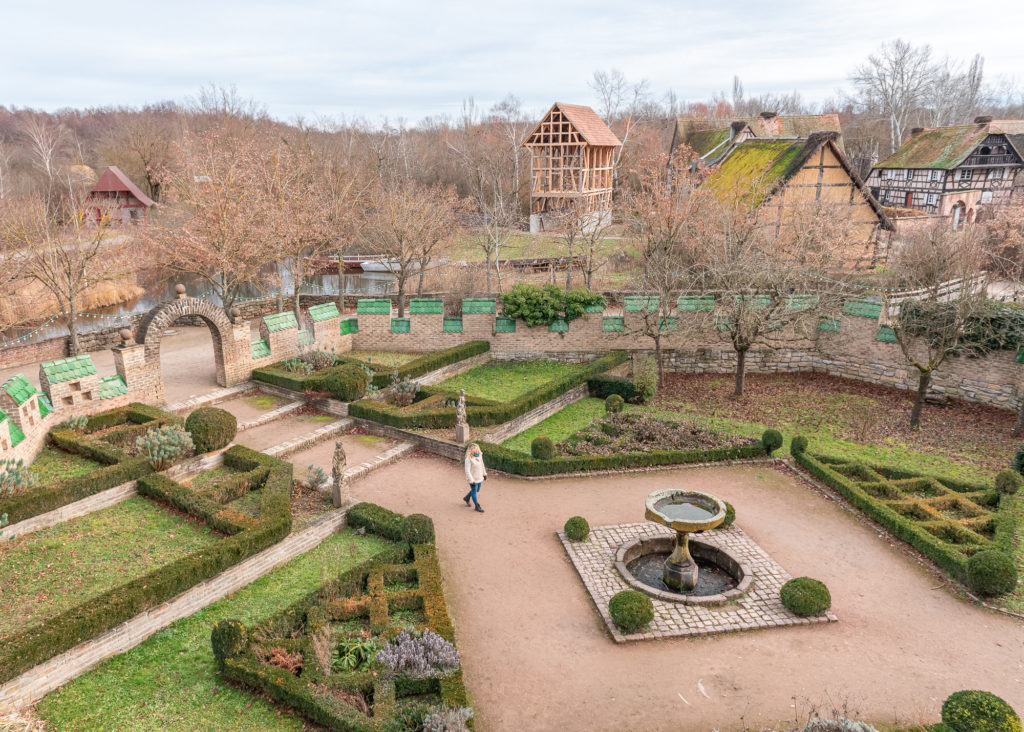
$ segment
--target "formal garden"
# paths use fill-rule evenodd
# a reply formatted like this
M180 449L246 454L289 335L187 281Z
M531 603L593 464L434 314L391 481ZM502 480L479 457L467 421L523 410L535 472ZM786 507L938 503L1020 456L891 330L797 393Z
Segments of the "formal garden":
M525 540L541 588L557 576L559 591L537 606L569 613L578 625L555 629L524 621L534 653L551 664L544 627L555 645L578 642L587 665L565 679L667 660L721 644L733 654L798 633L808 644L835 631L854 645L862 637L850 583L817 561L805 561L792 509L782 521L777 496L807 512L840 508L855 524L830 515L821 531L835 539L836 549L807 540L825 560L833 551L880 552L888 563L917 565L949 592L944 618L986 615L1018 625L1024 609L1024 512L1020 489L1024 457L1007 438L1014 416L1001 410L955 401L926 410L926 430L905 430L899 417L910 404L906 392L815 374L751 375L743 398L729 397L729 376L668 374L660 386L653 359L619 350L575 360L500 360L485 340L431 352L305 350L301 355L255 370L250 388L171 412L138 403L56 424L30 464L8 463L4 472L3 607L0 648L2 682L44 676L62 653L83 667L42 694L31 720L49 728L435 730L529 727L528 715L497 700L518 664L509 663L488 688L489 635L476 609L498 622L534 593L529 574L507 586L496 572L486 601L474 577L475 557L500 565ZM950 697L941 711L895 713L892 725L868 710L860 730L1013 730L1014 713L997 697L976 691ZM480 445L490 479L480 496L499 513L496 524L467 521L458 486L463 486L461 429ZM768 700L763 723L817 732L815 717L857 716L857 711L803 704L804 720L785 723ZM117 628L166 611L168 618L121 647ZM698 694L710 701L709 681L697 679ZM535 705L553 715L556 697ZM717 706L702 713L733 721ZM774 516L785 541L769 527Z

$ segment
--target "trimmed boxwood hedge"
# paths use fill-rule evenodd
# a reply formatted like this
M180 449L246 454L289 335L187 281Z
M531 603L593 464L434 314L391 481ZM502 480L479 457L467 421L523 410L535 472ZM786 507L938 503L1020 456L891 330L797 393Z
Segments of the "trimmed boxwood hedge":
M217 450L227 446L235 437L237 430L237 419L234 414L216 407L200 407L192 412L185 421L185 428L192 437L197 454L203 454Z
M406 729L401 723L403 712L396 698L438 693L442 706L461 707L469 705L461 668L444 678L413 679L380 674L369 668L332 675L331 684L373 695L373 714L370 718L329 695L315 693L315 686L326 681L326 673L310 647L310 634L332 620L368 617L372 631L386 639L399 630L389 615L397 610L423 610L427 627L454 644L455 634L443 593L442 578L435 545L428 543L411 545L402 542L386 548L373 558L345 572L312 593L247 630L236 621L221 621L215 628L210 641L216 643L219 670L224 677L258 690L276 701L287 704L307 718L330 729L370 732ZM415 515L404 517L374 504L363 503L353 507L348 514L351 525L354 511L357 524L376 534L382 528L384 538L392 538L396 526L408 526ZM260 653L272 645L302 651L304 660L301 677L259 660ZM387 579L416 580L418 588L408 590L386 590ZM261 643L254 639L263 637L274 639Z
M627 361L630 355L623 351L615 351L589 364L585 371L548 382L512 401L483 405L467 405L467 420L470 426L482 427L502 424L518 417L584 383L592 376L602 373ZM402 429L419 428L433 429L455 427L455 407L414 410L396 407L371 400L360 400L349 405L349 416L366 419ZM420 390L427 396L444 393L454 400L458 398L457 392L428 387Z
M858 463L810 453L805 450L793 455L794 459L814 476L836 491L867 516L881 525L898 538L914 547L958 581L967 582L967 555L954 544L946 542L927 531L916 521L901 514L879 499L865 491L859 484L836 469L844 466L849 470L855 470ZM1006 552L1011 552L1015 526L1011 509L1012 501L1019 500L1018 495L1002 495L999 500L993 537L990 547ZM910 480L931 477L917 473L889 467L870 466L888 480ZM988 490L988 486L973 484L944 477L935 477L938 482L956 492L978 492Z
M131 457L123 450L101 438L89 437L90 433L120 425L128 425L125 430L130 431L137 427L142 432L152 427L183 423L179 416L139 403L133 403L89 418L84 433L64 428L55 428L48 434L48 441L57 448L89 458L105 465L88 473L63 480L51 485L41 485L24 494L6 498L0 504L0 513L7 513L10 525L47 512L154 472L144 457Z
M178 595L201 581L211 578L242 560L276 543L288 535L291 529L290 497L292 477L292 464L240 446L235 446L226 451L235 466L266 469L266 477L262 487L259 518L244 526L233 523L228 512L220 518L221 528L232 528L232 534L214 545L205 547L39 623L0 639L0 682L5 682L52 657ZM182 487L162 475L154 474L139 479L139 493L171 501L198 518L205 518L206 503L185 501L179 491Z
M525 453L509 449L493 443L479 441L487 467L508 473L526 476L540 476L591 471L650 467L756 458L766 455L764 446L759 442L744 446L715 448L707 450L654 450L646 452L621 453L610 455L555 457L549 460L539 460Z
M628 378L621 376L606 375L602 374L588 379L587 384L591 395L598 398L606 398L612 395L619 395L624 401L633 402L639 401L640 393L633 381Z
M396 369L383 367L375 363L367 363L342 355L338 357L338 362L335 366L308 375L294 374L284 368L284 361L253 370L252 379L298 392L317 391L325 390L324 381L328 373L347 364L366 365L376 372L371 381L371 385L382 388L390 385L392 374L397 371L400 378L414 378L446 366L486 352L490 349L490 343L486 341L472 341L445 350L427 354L404 364Z

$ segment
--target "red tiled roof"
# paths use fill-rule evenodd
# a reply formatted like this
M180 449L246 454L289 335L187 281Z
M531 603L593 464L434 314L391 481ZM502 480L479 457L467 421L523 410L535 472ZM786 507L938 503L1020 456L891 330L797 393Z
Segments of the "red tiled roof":
M147 196L116 166L109 166L100 177L90 193L105 192L128 192L147 207L154 205L154 201Z
M613 132L600 118L593 109L587 106L562 103L555 103L551 109L544 117L545 120L555 109L559 109L589 145L599 147L603 146L618 147L622 144ZM540 123L526 140L527 144L539 128Z

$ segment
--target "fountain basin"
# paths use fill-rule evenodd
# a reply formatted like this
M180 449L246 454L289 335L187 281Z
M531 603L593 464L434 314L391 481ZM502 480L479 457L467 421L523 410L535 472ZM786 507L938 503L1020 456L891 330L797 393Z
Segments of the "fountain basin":
M689 549L692 556L697 562L719 568L733 580L734 586L721 592L705 595L667 591L644 583L629 570L628 565L644 556L669 554L675 549L676 539L672 535L647 539L637 539L620 546L615 555L614 567L630 587L659 600L690 605L720 605L739 598L748 592L753 582L752 569L723 548L695 539L690 540Z
M645 502L645 516L648 520L657 522L679 532L699 532L715 528L725 520L726 508L722 501L706 493L673 489L669 489L650 493Z

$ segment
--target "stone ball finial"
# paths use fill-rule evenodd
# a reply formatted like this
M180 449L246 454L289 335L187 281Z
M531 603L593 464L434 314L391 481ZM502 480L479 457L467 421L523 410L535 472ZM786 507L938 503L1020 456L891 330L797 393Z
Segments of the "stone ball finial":
M237 321L241 315L241 311L236 307L232 307L229 312L230 317L233 322Z
M184 298L186 293L186 289L184 285L180 283L175 286L175 291L178 299Z
M119 335L124 345L128 345L133 339L133 332L129 329L126 328L119 331Z

